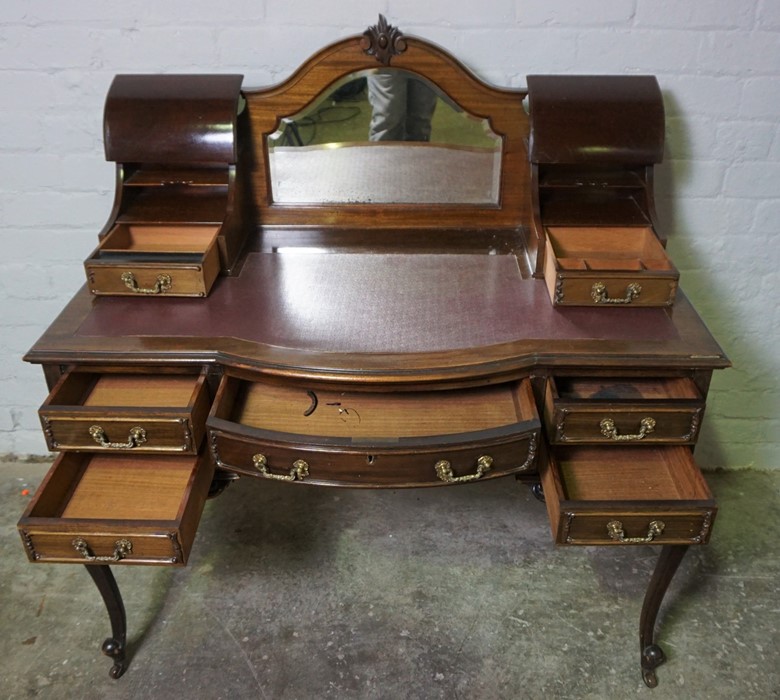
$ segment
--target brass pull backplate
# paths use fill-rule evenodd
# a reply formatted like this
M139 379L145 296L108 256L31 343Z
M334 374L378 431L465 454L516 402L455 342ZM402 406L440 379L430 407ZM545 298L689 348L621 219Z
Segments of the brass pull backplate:
M97 444L104 448L119 449L131 449L139 446L147 442L147 435L145 430L140 427L134 427L129 431L128 440L125 442L110 442L104 429L98 425L94 425L89 428L89 434Z
M487 455L481 455L477 461L477 469L475 473L457 477L454 476L451 464L448 460L441 460L436 463L434 468L439 479L447 483L462 483L476 480L480 478L491 469L493 462L493 458Z
M614 298L609 297L605 284L601 282L596 282L592 287L591 292L591 296L595 304L630 304L633 300L639 296L642 290L641 286L637 283L631 283L627 285L626 292L624 297Z
M610 418L602 419L599 425L603 436L615 441L634 441L642 439L654 431L657 422L651 417L643 417L640 422L640 429L638 433L634 434L619 434L615 425L614 420Z
M289 482L300 481L309 476L309 464L303 460L296 460L293 464L292 468L287 475L283 474L273 474L268 469L266 455L259 454L255 454L252 459L254 466L263 477L276 480Z
M95 562L117 562L123 559L127 556L132 553L133 546L131 541L127 539L116 540L113 554L109 556L96 556L91 553L88 543L84 539L79 537L73 540L72 544L75 550L82 555L86 561Z
M615 541L626 544L635 544L650 543L665 530L665 523L659 520L655 520L649 523L647 535L644 537L626 537L623 528L622 521L614 520L607 523L607 531L610 538Z
M154 287L148 288L140 287L135 277L134 273L128 271L121 274L121 279L127 288L136 293L151 295L164 293L170 289L172 285L172 279L170 275L166 274L162 274L158 275Z

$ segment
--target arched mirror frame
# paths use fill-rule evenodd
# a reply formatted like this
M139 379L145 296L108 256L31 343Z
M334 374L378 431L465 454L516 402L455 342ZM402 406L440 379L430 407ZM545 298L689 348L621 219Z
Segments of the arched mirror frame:
M495 88L481 81L445 50L421 39L403 36L405 51L390 58L389 66L418 74L436 85L466 111L479 118L488 118L491 129L503 139L499 204L387 204L354 203L293 204L273 202L265 138L277 130L282 118L302 111L338 80L355 72L380 68L385 64L366 52L364 35L356 35L332 44L314 55L286 81L274 87L246 91L245 95L254 151L251 183L260 226L327 226L378 228L518 228L530 219L529 170L527 154L528 118L522 104L527 91Z

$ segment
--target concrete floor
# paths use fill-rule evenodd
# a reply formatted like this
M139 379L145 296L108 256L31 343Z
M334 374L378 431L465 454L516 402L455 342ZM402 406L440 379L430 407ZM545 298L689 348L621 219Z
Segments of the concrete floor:
M780 698L780 549L777 520L780 473L738 472L707 475L720 506L711 545L689 551L662 608L660 640L670 660L658 670L659 687L651 691L642 684L638 661L638 615L657 550L651 547L556 549L551 543L545 508L511 478L463 487L379 492L319 489L244 479L207 504L188 568L114 567L128 614L131 666L119 681L108 678L110 663L98 650L110 627L102 604L83 566L28 564L14 525L24 506L48 464L0 463L2 587L0 593L0 698L448 698L689 698Z

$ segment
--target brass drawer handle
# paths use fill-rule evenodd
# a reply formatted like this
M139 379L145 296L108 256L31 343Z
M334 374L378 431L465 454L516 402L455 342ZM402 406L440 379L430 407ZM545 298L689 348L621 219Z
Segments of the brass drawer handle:
M129 431L128 440L125 442L109 442L105 431L100 425L94 425L89 428L89 433L96 443L105 448L120 449L131 449L139 446L147 442L147 435L145 430L140 427L134 427Z
M639 432L635 434L626 434L622 435L618 434L617 429L615 425L614 420L610 418L606 418L601 421L599 425L603 436L615 441L633 441L642 439L655 430L656 421L651 417L646 417L641 419Z
M627 285L625 297L619 298L613 298L609 297L605 284L601 282L597 282L592 286L591 297L596 304L629 304L640 295L642 288L638 283L631 283Z
M128 271L121 274L121 279L127 288L134 292L142 294L160 294L169 290L172 285L172 279L170 275L166 274L162 274L158 275L154 287L149 288L139 287L136 279L134 273Z
M73 540L72 544L76 551L80 553L85 560L95 562L116 562L121 560L132 553L133 546L131 541L126 539L116 540L113 554L109 556L96 556L90 553L89 547L87 543L84 539L79 537Z
M438 478L447 483L461 483L476 480L480 478L491 469L493 462L493 458L487 455L481 455L477 461L477 469L475 473L458 477L454 476L450 462L446 460L440 460L435 465L435 470Z
M665 527L665 523L659 520L655 520L649 523L648 532L645 537L634 537L630 538L625 536L622 521L614 520L607 523L607 531L610 539L626 544L651 543L655 537L660 535L663 531Z
M267 462L267 458L261 454L255 454L252 459L255 468L266 478L289 482L293 482L297 480L302 480L309 475L309 465L303 460L296 460L293 464L293 466L288 475L279 475L271 473L268 469Z

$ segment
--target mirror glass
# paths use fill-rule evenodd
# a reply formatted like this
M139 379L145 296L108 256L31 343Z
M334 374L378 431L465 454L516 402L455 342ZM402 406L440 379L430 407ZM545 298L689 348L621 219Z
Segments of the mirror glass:
M268 155L273 201L280 203L395 203L498 204L502 139L490 129L487 120L470 115L433 84L414 73L388 68L351 74L332 86L302 112L283 118L277 131L267 137Z

